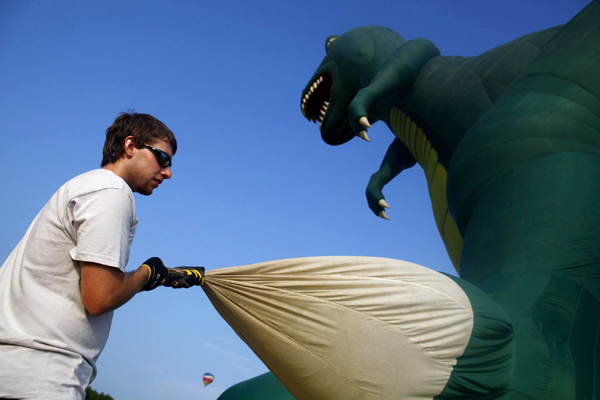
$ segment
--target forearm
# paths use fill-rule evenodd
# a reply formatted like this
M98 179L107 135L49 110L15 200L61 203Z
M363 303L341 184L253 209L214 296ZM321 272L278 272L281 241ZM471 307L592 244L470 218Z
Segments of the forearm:
M98 264L86 262L81 262L81 293L83 305L90 314L97 316L118 308L129 301L134 295L140 291L148 279L149 273L147 268L141 267L135 271L127 273L123 273L119 269Z
M410 168L415 165L416 161L404 144L396 137L389 147L385 155L379 170L377 173L379 181L382 187L388 183L404 170Z

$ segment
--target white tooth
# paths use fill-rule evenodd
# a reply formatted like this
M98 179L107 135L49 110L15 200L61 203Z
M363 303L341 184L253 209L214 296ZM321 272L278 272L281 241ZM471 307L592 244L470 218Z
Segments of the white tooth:
M315 89L318 87L318 83L314 82L316 83L313 83L312 88Z
M307 94L309 93L305 94L304 99L305 100L309 99L309 94Z
M389 218L386 214L385 211L382 210L378 215L380 217L384 219L389 220Z
M366 131L362 130L364 131L360 131L357 136L358 136L362 139L366 141L370 142L370 140L368 136Z
M324 116L325 116L326 112L322 110L321 112L320 110L321 115Z
M319 77L318 83L319 82L320 84L323 80L323 77Z
M328 107L330 103L326 101L323 103Z
M312 85L310 88L310 92L313 93L314 92L314 88Z

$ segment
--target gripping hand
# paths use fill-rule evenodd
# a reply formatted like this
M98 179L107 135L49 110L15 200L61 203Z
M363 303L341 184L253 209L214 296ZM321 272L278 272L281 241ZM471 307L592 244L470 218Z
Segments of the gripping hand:
M167 268L167 275L164 282L164 286L175 288L188 288L194 286L198 286L203 284L205 280L204 274L205 272L205 267L180 267L176 268Z
M140 268L144 267L148 268L149 272L149 276L147 281L142 289L146 291L152 290L161 285L167 276L167 269L164 265L161 259L157 257L152 257L144 262Z

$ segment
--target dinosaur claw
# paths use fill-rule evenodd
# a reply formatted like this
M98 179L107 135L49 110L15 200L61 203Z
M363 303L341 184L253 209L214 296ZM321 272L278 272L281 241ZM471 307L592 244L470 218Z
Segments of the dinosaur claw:
M363 126L369 128L371 128L371 126L367 118L367 117L362 116L359 120L359 123Z
M386 199L380 199L378 203L379 206L385 208L390 208L390 207L386 201L384 200Z
M362 130L364 131L360 131L357 136L366 141L370 142L370 140L368 136L366 131Z
M388 220L390 219L385 212L385 211L382 210L378 215L380 217L384 219Z

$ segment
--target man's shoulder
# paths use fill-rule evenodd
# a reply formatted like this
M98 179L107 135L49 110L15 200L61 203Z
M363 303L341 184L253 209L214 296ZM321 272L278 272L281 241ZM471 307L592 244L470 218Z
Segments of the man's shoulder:
M125 181L110 170L102 169L95 169L79 175L66 182L63 188L69 192L69 197L73 198L104 190L117 190L122 191L132 196L131 190Z

